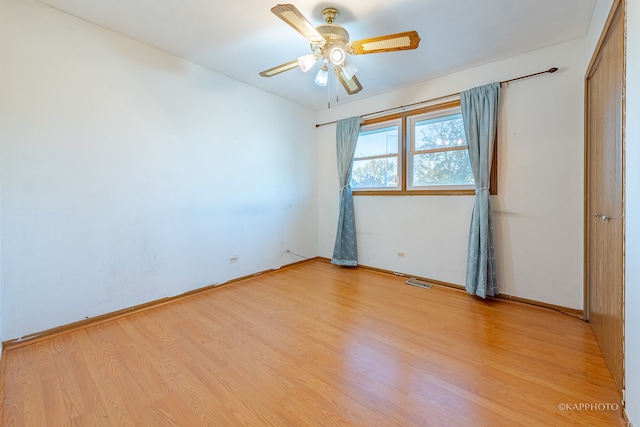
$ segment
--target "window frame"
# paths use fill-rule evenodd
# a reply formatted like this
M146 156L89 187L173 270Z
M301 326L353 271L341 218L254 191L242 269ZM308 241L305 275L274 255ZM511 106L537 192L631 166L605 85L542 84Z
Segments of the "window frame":
M475 195L475 188L459 188L462 186L420 187L413 187L408 185L408 175L410 171L409 164L411 143L409 139L412 133L409 129L411 118L421 115L460 108L460 99L449 101L417 109L410 110L370 119L363 121L360 128L376 124L384 128L384 124L400 119L399 137L401 146L398 155L398 165L400 188L374 188L352 189L352 195L357 196L426 196L430 195L447 196L460 196ZM498 195L498 138L496 134L494 145L490 183L490 195Z
M398 176L400 177L405 174L402 162L402 152L405 146L402 140L403 138L403 122L399 117L375 123L363 123L360 128L360 132L394 127L394 126L398 128L398 132L397 153L393 154L357 157L354 156L353 162L360 160L368 160L388 158L396 158L397 162ZM356 191L386 191L397 192L402 190L402 184L399 179L398 185L395 187L360 187L361 189Z
M458 106L454 106L417 114L408 115L406 118L407 136L406 158L407 168L406 172L407 178L407 191L433 190L440 191L454 190L458 191L463 190L470 190L475 192L474 184L460 184L423 186L415 185L411 182L413 179L413 171L414 156L422 154L439 153L454 151L461 151L466 150L468 154L468 145L460 146L454 146L424 150L416 150L416 142L415 127L417 123L424 121L435 119L461 115L461 110L458 102Z

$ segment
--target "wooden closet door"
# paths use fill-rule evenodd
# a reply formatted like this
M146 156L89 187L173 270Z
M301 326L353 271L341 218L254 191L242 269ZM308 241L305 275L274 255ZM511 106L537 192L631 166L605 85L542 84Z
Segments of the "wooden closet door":
M586 195L586 255L587 315L613 377L620 389L624 389L624 262L623 145L624 31L623 8L625 3L621 1L615 12L587 76L586 85L587 104Z

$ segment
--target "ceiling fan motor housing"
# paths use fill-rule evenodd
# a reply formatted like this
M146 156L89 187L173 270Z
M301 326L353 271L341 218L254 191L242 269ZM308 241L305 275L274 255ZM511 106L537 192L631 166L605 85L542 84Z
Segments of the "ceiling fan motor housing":
M337 65L344 62L346 53L346 45L349 40L349 34L343 27L336 24L326 23L315 28L323 37L326 41L325 45L316 53L321 57L328 60ZM341 52L335 52L336 47Z

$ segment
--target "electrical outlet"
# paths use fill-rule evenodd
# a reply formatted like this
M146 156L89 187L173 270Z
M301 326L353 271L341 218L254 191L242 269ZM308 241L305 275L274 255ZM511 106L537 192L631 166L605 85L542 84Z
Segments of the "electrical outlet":
M400 251L402 252L397 252L397 257L402 258L406 257L405 256L404 252Z
M238 262L238 258L240 257L237 256L233 256L229 258L229 263L236 263Z

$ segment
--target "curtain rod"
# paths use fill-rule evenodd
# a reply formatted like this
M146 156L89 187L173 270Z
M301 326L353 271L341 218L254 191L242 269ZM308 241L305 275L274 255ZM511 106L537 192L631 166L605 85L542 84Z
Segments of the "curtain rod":
M460 92L458 92L443 96L442 96L428 100L422 101L393 108L386 109L363 115L364 116L371 116L383 113L400 109L404 109L410 107L427 103L455 96L460 95ZM551 73L555 73L559 69L556 67L549 68L550 69L527 75L518 77L503 81L499 81L500 85L508 84L508 83L544 74ZM316 128L326 125L335 123L338 121L336 120L324 123L316 124Z

